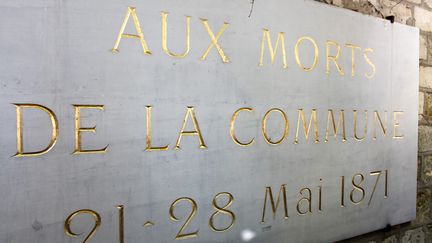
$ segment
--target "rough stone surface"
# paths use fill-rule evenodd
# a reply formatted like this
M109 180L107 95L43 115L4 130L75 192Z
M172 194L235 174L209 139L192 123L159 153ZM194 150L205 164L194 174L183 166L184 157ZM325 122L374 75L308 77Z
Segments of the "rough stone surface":
M419 126L418 139L418 146L419 152L423 152L432 151L432 127L426 126Z
M428 46L427 37L423 35L420 35L420 39L419 52L419 59L422 60L426 60L428 55Z
M424 189L419 191L417 194L417 213L416 218L412 223L416 225L421 225L421 224L429 222L431 219L432 196L431 191L430 189Z
M337 6L342 7L343 5L343 1L341 0L333 0L333 4Z
M423 92L419 92L419 114L423 114L424 110L424 96L425 96Z
M397 237L395 236L397 235L393 235L391 236L386 238L383 242L384 243L397 243L398 241Z
M432 8L432 0L424 0L424 3L430 8Z
M421 173L420 175L422 182L426 185L430 185L432 182L432 155L428 155L430 156L425 156L423 160L422 161L421 169Z
M420 67L420 87L432 88L432 67Z
M432 243L432 224L429 224L424 226L424 231L426 235L426 243Z
M421 0L409 0L407 1L413 3L417 4L421 4Z
M427 60L424 60L423 63L428 64L432 64L432 50L431 52L430 47L432 47L432 42L431 33L428 33L427 37L426 35L427 43Z
M431 124L432 122L432 93L425 93L424 98L424 114Z
M432 31L432 11L427 10L423 8L417 7L415 7L414 10L414 15L416 20L415 22L415 26L425 31Z
M365 0L359 1L350 1L344 0L343 3L343 7L351 10L359 12L365 14L378 17L382 17L382 15L378 9L369 1L363 1Z
M397 2L386 0L382 0L381 3L381 8L380 10L383 15L388 16L394 16L396 22L402 23L406 24L407 22L412 16L411 6L403 4L398 4Z
M401 241L403 243L424 243L425 241L425 233L424 233L422 228L421 227L416 229L406 231L404 235L402 236Z

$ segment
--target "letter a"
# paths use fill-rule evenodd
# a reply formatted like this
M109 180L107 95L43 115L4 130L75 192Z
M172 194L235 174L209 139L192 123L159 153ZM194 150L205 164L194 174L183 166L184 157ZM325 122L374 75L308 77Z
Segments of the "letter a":
M151 54L151 52L148 47L143 35L138 18L136 12L135 7L128 7L128 10L126 14L125 18L121 27L114 46L112 49L112 52L115 53L119 52L118 48L122 37L139 39L143 50L144 54ZM129 19L132 14L132 16L135 28L137 32L137 34L125 34L124 32Z

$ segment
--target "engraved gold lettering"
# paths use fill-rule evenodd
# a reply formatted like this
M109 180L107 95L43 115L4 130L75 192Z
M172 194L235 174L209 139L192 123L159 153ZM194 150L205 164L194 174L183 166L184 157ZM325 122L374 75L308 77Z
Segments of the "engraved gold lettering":
M315 136L315 141L313 142L317 143L319 142L318 129L316 113L316 109L312 109L312 112L310 117L309 126L305 125L307 124L306 122L305 115L303 109L299 109L298 112L297 126L296 130L296 134L294 142L294 144L298 144L299 131L300 127L300 118L302 121L303 128L304 130L304 134L307 142L309 132L313 121Z
M119 212L119 219L118 217L119 223L119 243L124 243L124 206L122 205L118 205L117 208Z
M365 191L362 185L364 181L364 177L362 174L358 173L359 174L355 174L352 179L352 184L353 188L350 193L350 199L352 203L357 204L361 203L365 196ZM355 200L354 197L354 192L356 191L360 191L361 195L360 199L359 200ZM359 176L360 178L360 180L357 184L355 179Z
M366 109L364 112L364 135L363 137L359 137L357 134L357 110L353 110L354 120L354 137L357 141L361 141L365 139L367 134L367 129L368 113Z
M73 106L75 110L75 149L73 153L74 154L90 154L101 153L105 153L108 147L108 145L101 149L92 149L86 150L82 149L82 142L81 133L84 132L89 132L96 133L96 126L92 127L81 127L81 109L91 109L104 110L104 105L73 105Z
M16 108L16 124L17 146L17 153L13 156L18 157L26 157L37 156L45 154L49 152L55 145L59 134L58 121L54 112L48 108L44 106L36 104L14 104ZM23 108L33 108L41 110L47 113L50 119L52 127L51 137L50 142L46 148L42 150L33 152L25 152L24 149L23 131L24 127L23 120Z
M176 54L170 51L167 46L167 17L169 13L167 12L161 12L162 22L162 48L164 52L170 56L178 58L184 58L189 53L190 49L190 16L186 16L186 49L183 53L179 54Z
M322 210L322 185L320 185L318 186L319 192L318 207L318 212L321 212ZM320 179L320 183L322 183L322 179Z
M368 204L369 206L371 202L373 197L378 183L381 175L381 171L373 171L375 172L371 172L370 175L373 176L377 176L377 178L374 185L371 195L368 202Z
M284 212L284 220L288 219L287 196L286 198L286 185L282 184L279 191L276 202L276 204L275 205L274 198L272 192L272 188L270 187L266 187L265 197L264 202L262 218L261 222L264 223L265 221L265 214L267 206L267 197L269 197L272 210L273 214L273 219L275 219L277 210L279 206L281 194L282 194L283 198Z
M333 129L334 137L336 139L340 124L342 127L342 140L343 142L347 141L346 136L345 124L344 115L344 110L340 110L339 115L337 126L336 125L334 117L334 114L332 109L329 109L328 111L327 124L326 133L324 142L328 142L329 130L330 124L331 124ZM330 118L332 122L333 123L330 123Z
M276 55L278 48L280 42L282 53L283 68L287 68L288 67L286 57L285 43L284 36L284 32L279 32L278 35L275 46L275 48L273 48L269 31L268 29L263 29L263 35L261 45L261 52L259 66L263 66L265 43L267 40L267 43L271 58L271 63L274 64Z
M285 113L280 109L276 108L273 108L266 112L266 113L263 118L262 123L262 132L266 142L272 145L277 145L283 142L283 141L286 137L288 135L289 129L289 124L288 119ZM282 116L284 120L284 131L282 137L277 141L271 141L266 131L267 121L267 119L269 115L272 112L276 112L282 115Z
M338 59L340 55L341 48L339 44L337 42L328 40L327 42L326 40L326 73L329 74L330 74L330 61L333 61L338 71L341 75L344 75L344 72L338 63ZM335 55L331 55L330 52L330 47L331 45L336 46L337 50L337 52Z
M143 227L150 227L156 225L154 223L150 221L146 221L143 225Z
M301 215L304 215L308 213L312 213L312 193L310 189L308 188L302 188L299 193L302 197L298 202L296 208L297 208L297 212ZM300 207L300 206L303 201L306 201L308 206L306 211L302 211ZM308 197L307 197L303 195L303 191L307 191L308 193Z
M383 123L379 114L378 111L374 111L374 131L373 138L375 141L377 137L376 134L376 123L378 119L381 128L383 132L383 135L386 136L387 132L387 111L385 111L384 118L384 123Z
M299 67L306 71L311 71L316 67L318 60L318 53L319 55L318 47L315 41L312 37L304 36L297 40L295 47L295 55L296 61ZM305 67L300 60L299 49L300 44L305 40L307 40L311 42L314 48L314 60L311 66L309 67Z
M200 146L200 148L208 148L205 144L200 130L199 125L194 112L194 107L188 105L187 110L182 126L179 136L176 143L175 149L180 149L180 143L183 135L188 136L197 136L199 140ZM195 130L191 131L185 131L185 129L189 115L192 117L192 120Z
M234 198L232 194L228 192L221 192L216 195L213 199L212 204L213 208L216 210L211 216L209 220L209 225L212 230L216 232L225 232L232 228L236 220L236 218L235 214L231 211L227 209L229 207L234 203ZM223 214L228 216L231 220L231 222L227 227L219 229L220 228L215 227L214 221L214 217L215 217L219 214ZM218 206L217 201L219 197L224 196L224 195L228 197L228 202L223 206Z
M128 7L128 10L125 17L121 27L115 43L113 49L112 47L112 52L115 53L119 52L118 48L122 38L132 38L139 39L141 44L142 49L144 54L151 54L151 52L148 47L141 29L139 21L137 16L135 7ZM137 34L125 34L124 32L129 19L132 14L132 16L135 28L137 32Z
M385 170L385 191L384 198L388 198L388 170Z
M171 205L169 211L169 213L171 220L175 221L179 221L180 219L175 216L174 213L174 209L179 202L184 201L188 202L191 206L191 212L185 222L182 226L175 238L175 240L188 239L193 238L198 236L198 234L199 230L189 233L184 233L184 231L187 227L195 215L197 211L197 204L192 198L187 197L183 197L176 199Z
M366 73L365 72L365 76L369 79L370 79L374 76L376 72L376 68L375 64L371 61L368 55L368 53L373 53L373 49L369 48L368 48L363 51L363 55L365 60L370 66L372 68L372 72L370 74Z
M206 60L206 58L210 51L215 46L217 50L224 63L228 63L229 59L225 54L218 42L218 40L224 31L228 28L229 24L230 23L225 22L215 37L213 32L208 24L208 20L206 19L201 19L201 21L209 36L211 40L210 44L204 53L201 57L201 60Z
M237 144L241 146L247 146L251 145L254 141L254 138L253 138L248 142L242 143L244 142L240 142L235 133L235 123L239 112L244 111L252 112L253 110L252 108L246 107L242 107L244 108L240 108L234 112L231 118L230 127L230 135L233 141Z
M345 207L344 198L345 200L345 176L341 176L341 207Z
M355 49L360 49L360 50L362 49L358 46L351 44L345 44L345 47L351 48L351 76L355 76Z
M398 134L397 129L400 125L398 121L398 115L402 115L405 113L402 111L394 111L393 114L393 138L396 139L401 139L405 136L404 135Z
M74 233L71 229L71 224L74 218L80 214L88 214L94 218L95 224L91 231L90 232L85 238L83 242L83 243L87 243L93 237L95 233L101 225L101 219L100 215L96 212L92 210L88 209L84 209L76 211L69 215L65 221L64 228L65 233L69 236L72 237L76 237L82 234L80 233Z
M159 147L152 147L152 138L151 127L152 119L151 121L152 113L152 106L145 106L146 108L146 124L147 128L146 133L146 142L147 146L145 150L148 151L157 151L166 150L168 149L168 145Z

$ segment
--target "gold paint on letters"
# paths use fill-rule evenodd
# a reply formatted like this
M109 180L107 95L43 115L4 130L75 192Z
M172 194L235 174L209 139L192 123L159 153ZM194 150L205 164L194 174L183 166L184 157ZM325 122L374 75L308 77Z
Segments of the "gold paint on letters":
M381 175L381 171L374 171L369 174L372 176L377 176L377 178L374 185L373 189L371 193L371 195L368 202L368 206L370 205L376 189L378 183Z
M196 117L194 111L194 107L188 105L187 110L182 126L179 136L176 143L175 149L180 149L180 143L183 135L192 136L198 136L199 141L200 145L200 148L207 148L207 147L204 142ZM192 117L192 120L195 130L191 131L184 131L189 115Z
M236 216L235 215L232 211L226 209L229 207L233 204L234 200L234 198L232 194L228 192L219 192L213 199L212 203L212 207L216 210L211 216L209 220L209 225L212 230L216 232L225 232L232 228L234 225L236 220ZM214 224L214 217L220 213L224 214L230 217L231 218L231 222L227 227L220 229L216 228ZM224 195L228 196L228 201L226 205L221 207L217 205L217 199Z
M237 144L241 146L247 146L251 145L254 141L254 138L252 138L249 142L243 143L239 141L235 133L235 123L239 112L244 111L253 112L253 109L248 107L242 107L244 108L240 108L234 112L231 118L230 127L230 135L233 141Z
M17 152L13 157L26 157L37 156L42 155L49 152L55 145L58 137L59 132L58 121L54 112L48 108L44 106L36 104L14 104L16 108L16 124L17 146ZM49 145L44 149L40 151L32 152L24 152L23 129L24 128L23 121L23 108L33 108L41 110L47 113L51 121L52 129L51 135L51 139Z
M361 48L359 46L351 44L345 44L345 47L351 48L351 76L355 76L355 49L360 49L361 51Z
M384 198L388 198L388 170L385 170L385 189Z
M344 198L345 198L344 194L345 196L345 176L341 176L341 207L345 207Z
M105 153L107 149L108 145L101 149L89 150L83 150L82 148L81 133L84 132L89 132L96 133L96 126L92 127L81 127L81 109L91 109L104 110L104 105L73 105L73 106L75 110L75 149L73 153L74 154L88 154Z
M82 209L77 211L76 211L69 215L65 221L64 228L64 230L67 235L71 237L76 237L82 234L80 233L74 233L71 229L71 224L73 220L77 215L82 214L88 214L92 216L95 222L94 226L90 232L86 237L83 242L83 243L87 243L94 235L97 230L101 225L101 219L100 215L96 212L92 210L88 209Z
M164 52L170 56L178 58L184 58L189 53L190 49L190 16L186 16L186 49L183 53L179 54L172 53L168 48L167 45L167 17L169 13L167 12L161 12L162 22L162 48Z
M334 134L334 138L336 139L339 128L339 125L342 124L342 140L343 142L347 141L346 136L345 124L344 115L344 110L340 110L339 115L337 126L336 127L333 110L329 108L328 112L327 125L325 138L324 142L328 142L329 128L330 122L330 118L332 121L332 125Z
M354 120L354 137L357 141L361 141L365 139L367 135L367 128L368 118L368 114L367 110L364 111L365 115L364 116L364 135L363 137L359 137L357 134L357 110L353 110Z
M304 36L297 40L295 47L295 55L296 61L299 67L306 71L309 71L313 70L316 66L318 61L318 53L319 55L318 47L315 41L312 37ZM314 59L313 63L310 67L306 67L301 63L300 59L299 50L298 51L299 45L305 40L307 40L311 42L314 48Z
M195 215L197 211L197 204L192 198L187 197L183 197L176 199L171 205L169 211L170 219L174 221L179 221L180 219L175 216L174 213L174 209L179 202L184 201L188 202L191 206L191 212L185 222L182 226L175 238L175 240L188 239L193 238L198 236L198 234L199 230L189 233L185 233L183 232Z
M218 40L224 31L228 28L229 24L230 23L225 22L215 37L213 32L208 24L208 20L206 19L200 19L209 36L211 40L211 43L201 57L201 60L205 60L211 49L215 46L221 58L224 63L228 63L229 59L225 54L220 46L218 42Z
M329 74L330 74L330 60L333 61L333 62L337 68L338 72L342 75L344 75L344 71L342 69L339 65L337 61L340 55L341 48L339 44L338 43L334 41L329 40L327 41L326 42L326 73ZM336 55L330 55L330 46L332 45L337 47L337 51Z
M365 197L365 191L363 187L361 187L364 181L364 176L360 173L356 174L355 174L352 179L352 184L353 188L350 193L350 199L352 203L356 204L360 204L363 200ZM357 201L354 200L354 196L353 195L355 190L357 190L361 192L361 198ZM360 176L360 181L358 184L355 182L355 178L358 176Z
M396 139L401 139L405 136L403 135L401 135L397 133L397 127L401 126L400 125L397 118L398 115L402 115L405 113L402 111L394 111L393 114L393 138Z
M147 126L146 135L146 145L147 145L145 150L148 151L161 151L166 150L168 149L168 145L160 147L152 147L151 140L152 142L151 129L151 125L152 119L151 121L152 113L152 106L145 106L146 108L146 128Z
M118 205L117 208L119 211L119 243L124 243L124 206L122 205Z
M368 48L363 51L363 55L366 62L370 65L372 69L372 73L371 74L365 73L365 76L369 79L370 79L374 76L376 72L376 68L375 64L371 61L367 54L369 53L373 53L373 49L369 48Z
M126 38L132 38L139 39L143 50L144 55L145 54L151 54L151 52L148 47L141 29L138 17L137 16L135 7L128 7L128 10L125 17L121 27L115 43L113 49L112 47L112 52L115 53L119 52L118 48L121 40L123 37ZM124 32L129 19L132 14L132 16L135 28L137 32L137 34L125 34Z
M265 139L265 140L268 144L275 145L281 144L288 134L289 132L289 124L288 119L285 113L280 109L276 108L271 108L273 109L268 110L264 116L262 120L262 133ZM276 112L281 114L284 120L284 126L285 124L284 132L281 138L277 141L273 142L269 137L266 131L267 119L269 115L272 112Z
M299 215L304 215L308 213L312 213L312 193L310 189L308 188L302 188L299 193L302 197L298 202L296 207ZM305 199L308 203L308 210L304 212L301 211L300 206L301 202L304 201ZM305 189L308 193L308 197L306 197L303 195L303 191L305 191Z
M320 185L318 186L319 192L318 207L318 212L321 212L322 210L322 185ZM322 179L320 179L320 183L322 183Z
M149 227L154 226L154 223L150 221L146 221L143 225L143 227Z
M374 111L374 130L373 139L375 140L377 139L376 132L376 122L378 119L381 128L383 132L384 136L386 136L387 132L387 111L385 111L384 122L385 123L383 123L379 114L378 111Z
M265 41L267 41L269 52L270 50L271 62L273 64L274 64L277 51L278 50L279 42L281 43L282 53L283 68L287 68L288 67L286 57L285 43L284 36L284 32L280 32L279 31L274 50L272 44L270 34L268 29L263 29L263 35L261 45L261 52L259 66L263 66L264 52L265 45Z
M284 210L284 220L288 219L287 197L286 194L286 186L287 185L283 184L281 185L277 198L276 203L275 205L274 198L272 192L272 188L270 187L266 187L265 197L264 202L262 218L261 223L265 223L265 215L267 203L267 196L269 196L270 200L270 202L273 214L273 219L275 219L277 210L279 206L281 193L282 193L283 198Z
M312 112L310 118L309 125L307 128L305 116L303 109L299 109L298 112L298 118L297 123L296 134L294 142L294 144L298 144L299 131L300 123L300 119L302 120L302 124L304 129L304 133L306 140L307 141L310 130L313 121L314 127L315 137L315 141L313 142L317 143L319 142L318 129L316 113L316 109L312 109Z

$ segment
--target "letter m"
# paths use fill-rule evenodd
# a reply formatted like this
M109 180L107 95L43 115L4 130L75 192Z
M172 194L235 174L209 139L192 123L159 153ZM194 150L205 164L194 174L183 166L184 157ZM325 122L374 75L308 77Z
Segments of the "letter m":
M284 211L284 219L288 219L288 212L286 194L286 186L287 185L283 184L281 186L275 203L271 187L266 187L266 189L264 203L262 218L261 222L264 223L265 221L265 214L267 207L267 203L269 197L274 219L276 217L276 213L280 205L281 193L283 197Z
M279 32L277 38L276 43L274 49L271 40L270 33L268 29L263 29L263 35L261 45L261 52L259 66L263 66L264 52L265 46L265 42L267 42L267 44L270 54L272 64L274 64L279 44L280 43L282 51L282 54L283 68L287 68L288 67L286 57L284 34L283 32Z

